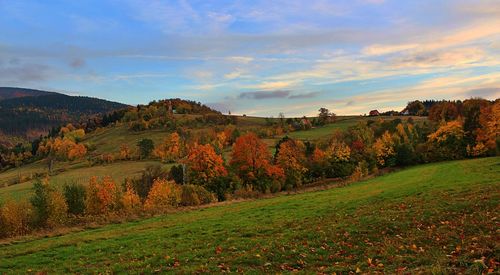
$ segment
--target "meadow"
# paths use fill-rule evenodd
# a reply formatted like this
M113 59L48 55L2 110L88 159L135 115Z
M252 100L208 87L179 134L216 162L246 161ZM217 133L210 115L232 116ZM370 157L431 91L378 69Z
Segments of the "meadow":
M236 271L248 273L303 271L307 273L356 272L452 273L463 272L475 274L488 271L499 260L498 233L498 209L500 197L500 157L444 162L417 166L342 187L298 194L282 194L266 199L225 203L211 207L188 211L182 211L143 220L110 225L49 237L31 236L4 242L0 247L0 273L13 274L33 272L62 273L135 273L172 272L179 273Z

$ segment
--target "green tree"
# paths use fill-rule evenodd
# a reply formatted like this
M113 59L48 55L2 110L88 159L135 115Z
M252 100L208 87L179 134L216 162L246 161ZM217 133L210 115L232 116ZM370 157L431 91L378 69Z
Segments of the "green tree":
M154 148L154 142L150 139L141 139L137 144L138 148L139 147L141 158L148 158L151 154Z

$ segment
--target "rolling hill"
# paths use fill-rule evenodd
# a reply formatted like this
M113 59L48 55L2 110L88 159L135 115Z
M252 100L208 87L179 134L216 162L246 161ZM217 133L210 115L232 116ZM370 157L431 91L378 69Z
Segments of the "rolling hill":
M498 213L500 182L500 157L489 158L422 165L339 188L276 197L252 201L236 202L190 211L182 211L144 220L110 225L100 228L69 232L58 236L31 237L0 245L0 273L15 274L30 272L55 273L136 273L171 272L178 273L215 272L275 273L301 270L306 273L376 273L454 273L479 274L487 271L498 258Z
M30 139L47 134L52 127L58 127L67 123L77 123L87 118L101 114L108 113L128 106L123 104L95 98L78 96L71 96L63 94L29 89L20 88L0 87L0 132L7 136L15 136ZM3 143L8 142L4 138Z

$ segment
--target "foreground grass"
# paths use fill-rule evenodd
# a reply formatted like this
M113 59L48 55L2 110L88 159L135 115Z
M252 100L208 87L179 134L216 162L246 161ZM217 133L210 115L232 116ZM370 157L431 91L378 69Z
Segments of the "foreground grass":
M302 270L310 272L357 271L365 272L382 271L388 273L403 272L479 272L499 258L498 241L498 212L500 188L500 158L483 159L451 162L419 166L342 188L236 203L121 224L112 225L50 238L26 240L0 246L0 273L24 273L30 271L56 273L159 272L172 271L182 273L201 272L240 271L254 273Z

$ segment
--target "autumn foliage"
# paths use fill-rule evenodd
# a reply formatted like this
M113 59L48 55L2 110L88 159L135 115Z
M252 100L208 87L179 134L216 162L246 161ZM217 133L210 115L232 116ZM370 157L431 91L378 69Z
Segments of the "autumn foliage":
M214 180L215 178L225 176L227 175L227 171L224 166L224 162L221 156L216 153L213 147L209 144L203 145L199 145L195 144L190 150L185 161L189 168L189 178L191 182L202 185L206 184Z
M180 203L181 199L181 191L180 187L173 182L162 179L155 180L151 189L148 195L144 204L145 209L151 211L157 211L166 209L171 208L176 206Z
M259 139L254 133L249 133L239 137L233 146L232 157L230 164L233 166L240 178L247 184L253 185L262 192L266 192L270 187L273 182L283 182L285 178L284 172L282 168L274 165L271 162L271 155L266 144Z
M87 195L85 204L87 213L93 215L100 214L104 214L108 212L116 210L120 201L120 191L117 185L111 177L107 176L100 180L96 177L92 177L89 182L87 190Z

